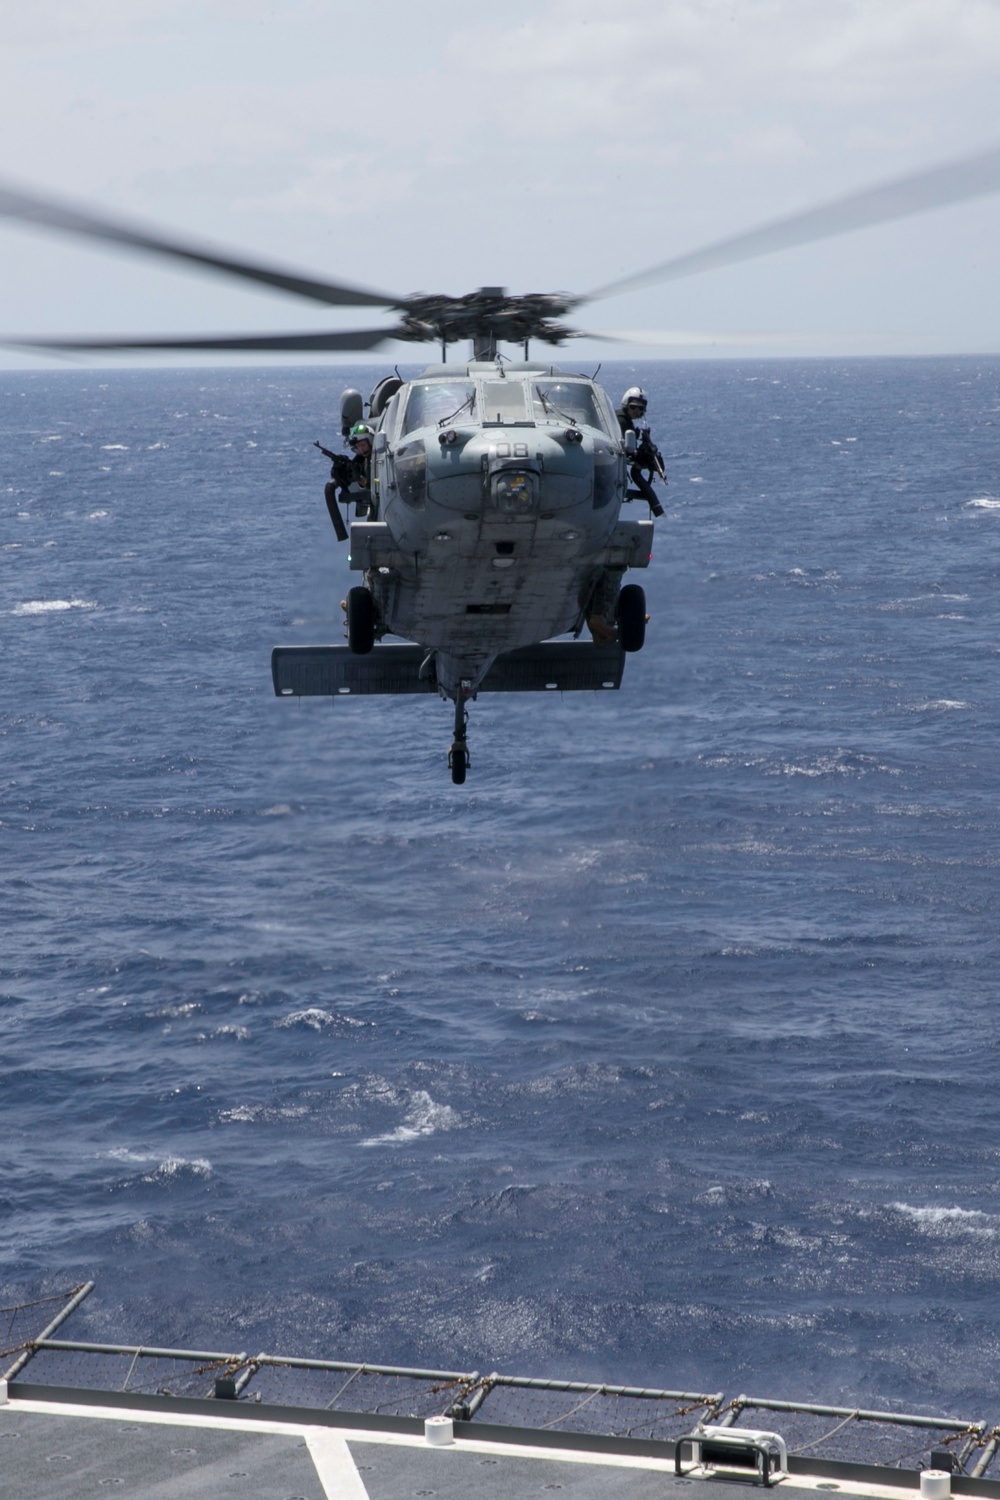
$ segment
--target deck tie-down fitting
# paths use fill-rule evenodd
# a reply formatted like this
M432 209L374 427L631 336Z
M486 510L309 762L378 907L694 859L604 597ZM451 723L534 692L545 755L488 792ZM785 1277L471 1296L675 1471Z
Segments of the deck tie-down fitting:
M701 1467L726 1462L727 1458L740 1462L744 1454L753 1453L758 1461L758 1473L765 1486L771 1486L774 1477L783 1478L788 1476L787 1445L779 1434L766 1431L699 1424L693 1432L677 1439L675 1446L675 1475L682 1475L682 1447L691 1443L693 1467ZM777 1455L778 1469L772 1469L772 1460Z

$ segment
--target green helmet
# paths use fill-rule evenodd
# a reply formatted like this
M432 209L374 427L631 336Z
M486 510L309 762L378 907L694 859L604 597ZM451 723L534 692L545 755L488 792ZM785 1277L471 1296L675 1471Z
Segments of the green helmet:
M359 441L364 440L371 444L374 436L374 430L366 422L357 422L351 427L348 440L351 446L355 446Z

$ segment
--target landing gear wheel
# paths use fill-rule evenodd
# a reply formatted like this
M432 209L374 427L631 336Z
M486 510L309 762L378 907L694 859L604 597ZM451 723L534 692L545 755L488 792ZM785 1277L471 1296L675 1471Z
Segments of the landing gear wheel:
M631 653L640 651L644 645L646 620L646 605L644 591L639 585L631 584L620 589L617 605L618 635L619 642L624 652Z
M466 706L469 688L472 684L463 680L456 695L453 737L453 742L449 752L448 761L453 783L457 785L464 785L470 762L467 740L468 711Z
M466 775L469 763L469 755L467 745L463 742L455 742L449 753L449 766L453 784L462 786L466 780Z
M363 587L355 587L348 592L346 604L348 643L351 651L356 654L368 654L372 651L375 639L376 621L375 601L369 590Z

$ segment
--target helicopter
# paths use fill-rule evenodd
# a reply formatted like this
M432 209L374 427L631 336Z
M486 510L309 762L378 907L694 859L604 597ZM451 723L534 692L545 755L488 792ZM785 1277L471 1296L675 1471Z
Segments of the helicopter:
M621 685L624 654L641 650L646 633L645 595L640 585L620 583L626 569L647 567L652 553L652 520L621 520L622 502L641 491L627 488L626 464L639 456L636 431L622 432L607 395L595 381L541 361L510 362L496 356L431 366L410 381L392 375L378 382L368 402L369 424L361 424L361 394L350 389L341 396L342 430L371 430L370 488L339 491L360 518L337 528L339 500L332 480L325 493L335 527L350 546L349 566L365 577L344 600L348 647L276 647L272 661L275 689L280 695L435 691L456 705L449 761L453 781L461 785L468 769L468 704L481 691L613 689ZM375 645L389 633L419 645ZM586 623L591 640L578 640Z
M558 346L576 337L608 337L572 328L562 320L585 304L1000 190L1000 150L994 149L856 193L723 240L582 294L509 292L488 286L465 295L386 293L248 259L12 187L0 187L0 217L175 260L330 306L376 307L396 313L396 323L369 329L312 333L128 338L4 338L8 346L39 352L342 352L371 350L391 340L440 346L441 362L406 380L397 371L377 382L366 404L372 456L362 485L327 484L326 502L338 539L349 546L349 568L362 576L343 601L347 644L273 648L272 680L279 697L433 693L455 705L448 764L454 784L464 784L469 767L468 706L482 692L606 691L620 688L625 657L643 649L647 622L644 590L623 575L650 565L655 515L663 513L652 486L655 449L619 417L596 377L566 372L552 362L530 358L531 343ZM366 403L353 388L341 396L342 436L361 423ZM636 498L647 502L650 518L622 519L622 508ZM449 362L449 346L469 340L468 358ZM518 346L520 361L502 355L500 343ZM356 514L348 526L340 508L345 502Z

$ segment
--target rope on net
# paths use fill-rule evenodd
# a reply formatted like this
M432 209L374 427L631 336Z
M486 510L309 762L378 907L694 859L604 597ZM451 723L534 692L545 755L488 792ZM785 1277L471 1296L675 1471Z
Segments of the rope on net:
M840 1422L827 1432L809 1442L800 1445L791 1451L796 1455L804 1453L811 1449L819 1446L844 1428L858 1417L860 1408L850 1413Z
M541 1425L539 1430L545 1430L551 1428L573 1416L577 1412L594 1400L598 1395L605 1394L605 1388L601 1387L591 1393L566 1412Z

